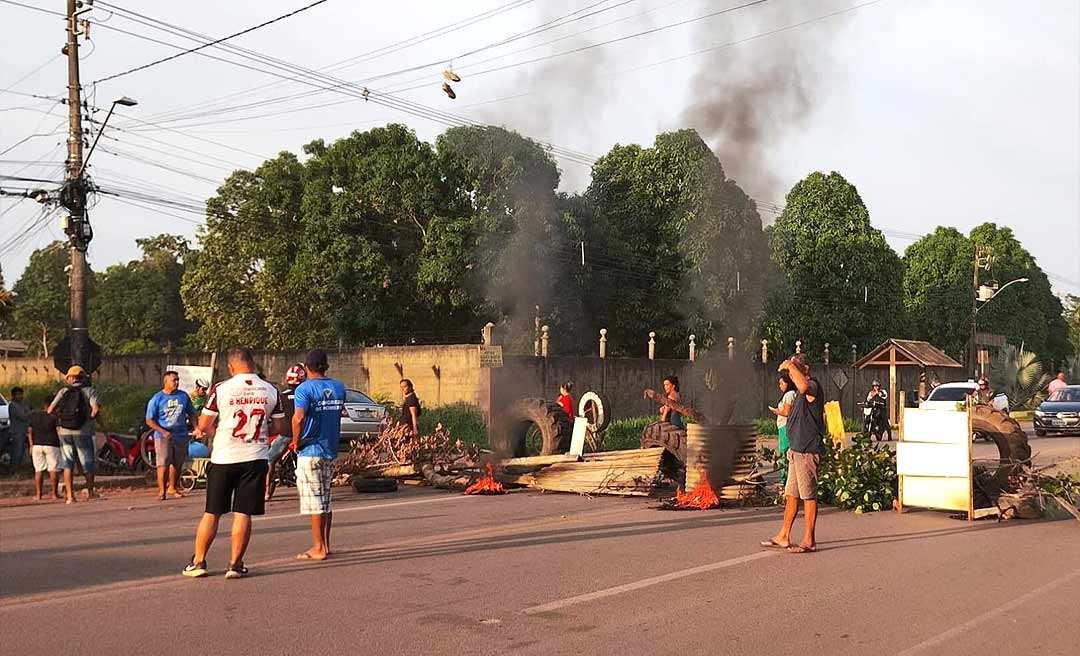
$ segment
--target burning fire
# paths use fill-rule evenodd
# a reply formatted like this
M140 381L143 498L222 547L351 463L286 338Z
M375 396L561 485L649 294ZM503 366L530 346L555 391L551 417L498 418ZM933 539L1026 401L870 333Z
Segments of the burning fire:
M701 509L703 510L720 507L720 501L716 494L709 484L707 477L703 473L700 478L701 482L692 490L688 493L678 490L676 495L675 502L676 507L690 509Z
M464 494L469 495L480 494L487 495L504 494L506 491L502 484L494 479L493 466L489 463L486 464L487 475L471 485L465 490Z

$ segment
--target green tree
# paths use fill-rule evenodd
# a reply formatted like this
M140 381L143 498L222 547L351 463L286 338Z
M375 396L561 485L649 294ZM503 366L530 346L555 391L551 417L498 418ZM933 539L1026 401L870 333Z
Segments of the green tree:
M973 302L972 277L973 248L971 242L961 233L952 227L938 227L935 231L909 246L903 255L904 267L903 290L905 307L911 319L912 337L930 342L961 362L965 361L970 335L970 322Z
M5 336L10 329L10 322L13 316L14 306L13 295L6 287L3 276L2 267L0 267L0 336Z
M987 222L971 230L970 239L973 244L989 246L992 256L990 270L980 273L980 283L1003 285L1018 278L1028 278L1029 282L1013 285L980 310L977 318L979 331L1004 335L1012 342L1036 354L1044 363L1061 363L1071 350L1068 340L1068 328L1063 317L1064 309L1059 298L1053 294L1049 280L1031 255L1015 237L1011 229Z
M1080 296L1074 295L1067 295L1065 300L1063 318L1068 328L1068 332L1073 351L1073 355L1080 360Z
M162 234L149 238L135 240L144 253L141 259L109 267L95 276L95 293L89 304L91 334L107 353L128 353L165 350L171 351L182 343L193 327L186 317L180 296L180 283L192 253L187 239L172 235Z
M595 328L607 327L613 353L641 354L648 333L655 330L661 352L685 353L690 332L706 347L726 335L748 335L758 319L768 270L768 247L754 203L723 171L722 165L694 130L658 134L651 149L634 145L616 146L594 165L592 182L586 192L580 222L587 253L587 276L583 282Z
M14 336L28 343L28 354L47 357L55 343L67 332L70 314L70 299L68 275L66 268L70 261L68 247L64 242L56 241L33 252L26 268L12 290L14 295L13 332Z
M789 352L800 338L807 352L820 353L825 343L837 346L853 344L862 353L889 337L906 334L906 322L901 293L902 281L902 262L878 230L871 226L869 214L856 188L838 173L815 172L796 184L787 195L784 210L770 231L773 256L783 276L780 284L771 292L767 304L763 329L773 348Z

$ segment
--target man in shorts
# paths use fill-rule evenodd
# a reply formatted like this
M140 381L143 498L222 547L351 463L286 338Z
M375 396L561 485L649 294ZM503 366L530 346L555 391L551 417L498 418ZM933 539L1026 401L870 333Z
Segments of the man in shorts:
M66 374L67 387L60 389L48 408L48 413L57 419L61 450L64 458L73 470L77 461L81 466L85 476L88 499L99 498L95 491L96 453L94 438L95 420L101 409L96 391L88 384L89 376L81 366L76 365L69 368ZM73 502L73 497L69 497L68 503Z
M301 515L310 515L314 542L313 548L296 556L301 560L325 560L330 554L330 535L332 520L330 502L334 463L339 451L341 410L344 406L345 388L343 383L327 377L328 363L326 353L321 349L314 349L305 356L306 380L296 388L292 424L293 444L298 454L296 475Z
M154 431L153 436L156 463L159 500L166 500L166 494L174 498L183 498L176 486L180 471L188 456L188 444L189 440L188 427L189 417L195 416L195 409L187 393L179 388L179 374L175 371L166 371L163 376L163 389L156 393L148 402L145 414L145 423Z
M49 473L50 487L53 499L61 499L58 489L59 473L64 471L65 489L69 502L73 501L71 470L61 452L56 420L45 411L49 405L46 401L43 409L34 411L29 415L30 424L28 434L31 456L35 470L34 481L37 500L43 500L43 481L45 472Z
M245 576L248 571L243 562L251 532L251 515L263 515L268 451L268 434L280 432L284 416L278 392L273 385L261 379L250 351L246 349L232 349L227 356L230 378L215 385L211 391L199 420L199 430L209 432L216 425L213 450L207 472L206 508L197 529L193 557L181 574L188 577L202 577L207 575L206 555L217 534L220 516L229 512L233 513L230 562L224 577L237 578Z
M788 477L785 489L786 502L782 527L778 535L760 544L766 547L784 548L790 553L811 553L816 551L817 486L819 462L824 450L823 436L825 431L823 388L817 380L811 377L810 366L803 354L799 353L779 364L778 371L787 371L797 390L797 395L790 409L787 424L787 428L790 445L788 453ZM797 516L800 499L804 507L805 515L805 533L802 544L791 544L789 540L790 532Z

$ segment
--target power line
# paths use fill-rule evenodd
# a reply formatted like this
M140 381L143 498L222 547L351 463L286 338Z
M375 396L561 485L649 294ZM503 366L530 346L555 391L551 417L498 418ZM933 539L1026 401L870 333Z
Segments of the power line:
M50 10L35 6L29 5L11 0L0 0L0 3L14 6L63 18L67 18L65 13Z
M325 3L330 0L317 0L312 3L254 26L187 50L111 75L95 80L94 84L114 79L155 66L159 64L173 60L183 56L223 42L236 37L244 35L275 23Z

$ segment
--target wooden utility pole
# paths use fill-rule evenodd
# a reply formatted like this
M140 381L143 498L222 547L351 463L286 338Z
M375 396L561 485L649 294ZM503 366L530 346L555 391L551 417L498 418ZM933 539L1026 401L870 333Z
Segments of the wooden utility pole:
M89 367L89 338L87 324L87 289L88 275L86 251L93 234L86 215L86 202L87 192L83 170L83 150L82 107L78 47L80 2L76 0L67 0L66 41L63 51L68 60L68 88L69 128L66 184L62 192L61 203L70 212L64 228L70 240L70 319L71 363Z

